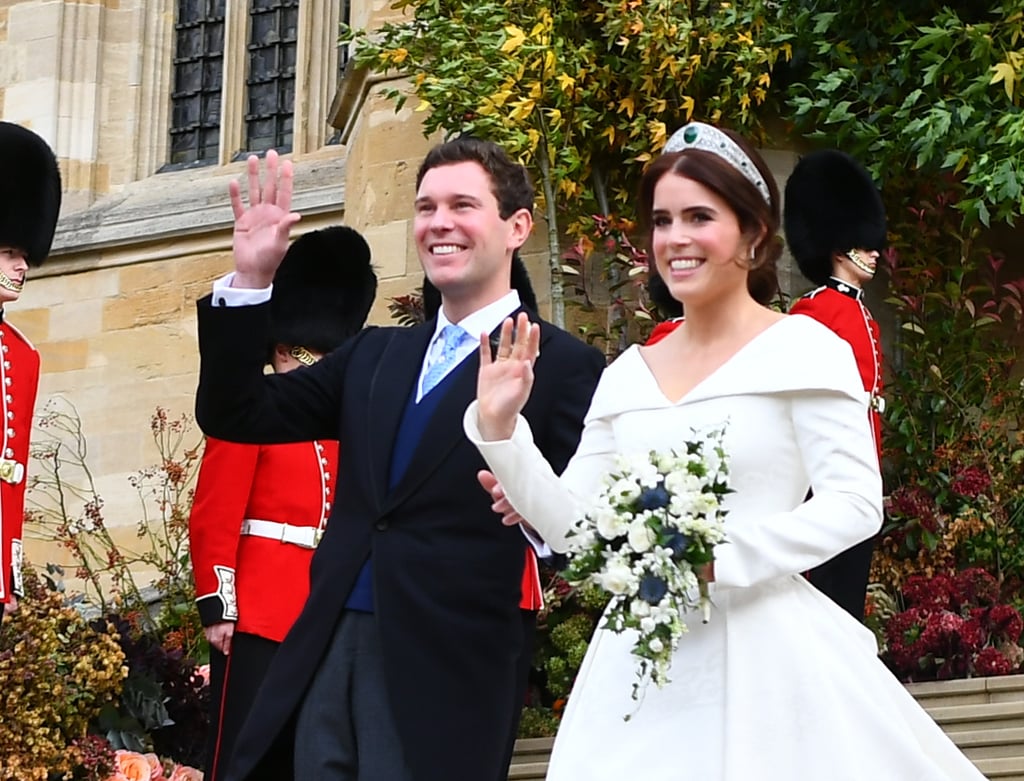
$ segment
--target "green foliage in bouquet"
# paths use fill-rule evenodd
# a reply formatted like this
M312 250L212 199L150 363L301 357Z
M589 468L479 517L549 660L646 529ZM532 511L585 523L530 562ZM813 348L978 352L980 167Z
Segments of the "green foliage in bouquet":
M66 605L62 595L47 589L31 568L25 568L25 596L15 614L0 623L0 749L0 779L14 781L43 781L54 776L71 780L85 766L99 772L110 768L111 753L96 749L87 738L88 726L104 707L116 702L128 671L115 631L106 626L90 626L77 610Z

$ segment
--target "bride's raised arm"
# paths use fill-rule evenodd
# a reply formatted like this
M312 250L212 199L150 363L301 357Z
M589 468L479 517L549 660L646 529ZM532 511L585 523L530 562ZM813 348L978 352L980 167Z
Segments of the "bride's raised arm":
M556 475L534 442L532 430L524 417L517 415L511 437L500 440L487 440L482 436L478 423L479 399L468 406L463 422L466 435L478 448L494 475L499 481L510 504L555 552L565 552L567 548L566 534L592 498L596 495L602 476L611 470L614 464L615 441L611 426L606 420L587 418L581 440L576 452L561 476Z
M587 418L579 447L561 477L557 476L536 445L528 422L520 413L528 398L533 382L533 368L539 344L539 329L521 314L516 324L514 336L511 318L504 322L494 359L486 338L481 340L480 366L477 397L464 414L464 429L467 436L477 447L502 487L510 504L556 552L564 552L567 547L566 535L583 506L595 492L601 477L613 464L614 436L608 423Z

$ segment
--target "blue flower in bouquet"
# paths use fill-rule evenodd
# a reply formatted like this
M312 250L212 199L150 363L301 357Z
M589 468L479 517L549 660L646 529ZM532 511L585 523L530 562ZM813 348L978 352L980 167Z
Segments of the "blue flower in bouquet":
M670 496L662 481L658 485L652 488L645 488L639 496L638 503L641 508L647 510L654 510L663 508L669 505Z
M678 559L685 556L691 545L692 541L689 535L679 531L675 531L670 533L668 537L665 541L664 546L671 552L673 559Z
M635 455L620 455L589 510L576 522L570 535L569 563L564 576L572 585L594 585L611 595L601 627L617 633L632 629L637 635L632 651L639 661L633 692L634 700L652 679L659 688L669 682L670 659L687 628L682 617L688 612L700 609L704 623L710 619L709 585L699 577L703 567L713 560L714 547L725 540L723 499L728 492L728 461L723 445L723 427L699 432L676 449Z
M640 581L638 592L638 597L651 605L658 605L668 592L668 585L666 581L660 577L653 575L646 575Z

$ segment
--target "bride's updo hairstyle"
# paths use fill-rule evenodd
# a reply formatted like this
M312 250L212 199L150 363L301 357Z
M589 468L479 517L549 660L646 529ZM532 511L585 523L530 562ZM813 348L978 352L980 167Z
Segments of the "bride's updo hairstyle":
M652 239L653 233L652 216L655 187L664 175L673 174L695 181L720 196L736 215L741 232L749 242L761 235L754 247L754 257L736 258L749 271L747 285L750 295L761 305L768 305L778 293L777 263L783 247L778 235L780 223L779 191L773 176L761 157L742 137L732 131L694 122L685 126L672 136L664 152L646 170L641 180L639 196L642 226L647 239L651 280L658 276L653 256ZM652 287L666 287L659 277Z

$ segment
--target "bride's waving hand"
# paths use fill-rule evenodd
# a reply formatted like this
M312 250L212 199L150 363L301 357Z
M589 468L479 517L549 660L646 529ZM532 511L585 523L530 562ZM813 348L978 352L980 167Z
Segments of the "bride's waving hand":
M480 365L477 390L479 432L486 441L510 439L515 428L516 418L528 400L534 381L533 367L539 353L540 326L530 322L526 313L520 312L513 329L513 319L507 318L502 325L496 353L492 359L491 346L486 334L482 335L480 342Z

